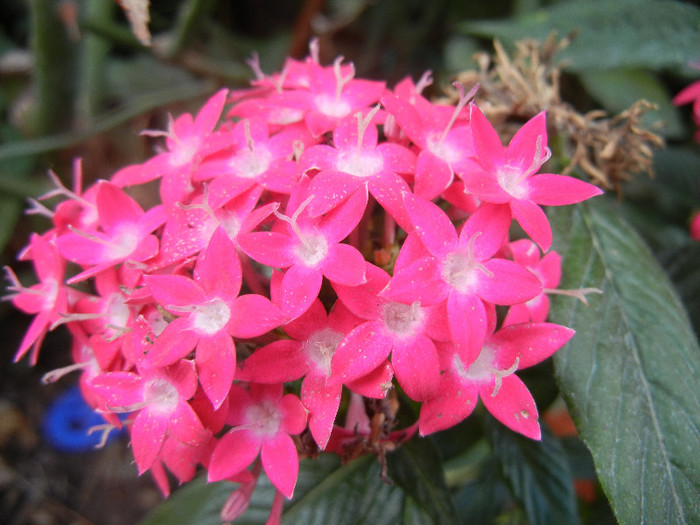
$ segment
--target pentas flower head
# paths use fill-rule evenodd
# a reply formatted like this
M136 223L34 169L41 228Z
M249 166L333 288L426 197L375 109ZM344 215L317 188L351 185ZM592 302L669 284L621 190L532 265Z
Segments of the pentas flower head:
M23 287L14 272L9 267L5 267L11 285L7 288L11 294L7 298L12 300L14 306L24 312L35 316L25 335L15 356L15 361L19 361L31 348L30 361L32 365L36 364L40 347L46 334L51 326L61 319L61 314L67 312L68 304L68 293L63 283L65 268L65 261L61 259L55 247L48 240L37 234L33 234L30 242L28 255L32 260L39 282L29 287Z
M286 211L292 215L275 214L279 220L278 231L249 233L238 238L242 250L254 260L272 267L286 269L281 285L279 297L281 308L293 319L308 309L320 291L323 277L335 282L354 286L365 282L364 256L355 248L341 242L359 222L365 209L367 199L364 193L357 191L341 205L324 217L310 218L307 207L315 196L306 196L308 185L302 180L288 202Z
M57 237L55 242L61 255L66 259L86 267L84 271L68 280L69 284L78 282L125 261L136 262L143 262L155 256L158 252L158 238L152 234L154 230L162 225L166 218L165 209L161 206L156 206L145 213L136 201L115 185L105 180L98 183L95 201L98 211L98 219L95 231L85 231L69 226L70 232Z
M75 369L81 372L80 386L88 403L105 416L105 429L124 426L129 432L139 474L150 469L163 495L171 493L167 470L182 484L206 469L209 482L226 479L238 483L221 514L231 520L245 511L263 469L277 490L269 522L279 522L284 497L293 497L301 456L317 449L341 454L346 461L365 451L381 455L419 432L424 435L453 426L469 416L479 399L504 425L535 440L541 437L534 400L515 372L544 360L568 341L574 331L546 322L549 293L582 297L591 290L559 290L560 257L549 249L552 233L541 206L575 203L600 193L600 189L570 177L537 173L549 157L545 113L533 117L506 146L471 99L477 87L461 87L457 106L434 104L420 93L432 81L428 72L416 83L407 78L390 91L383 82L355 78L354 67L338 58L329 67L320 64L317 44L312 44L310 58L287 61L282 73L266 75L253 60L256 77L252 89L216 92L198 114L172 118L167 132L144 132L164 138L164 150L142 164L131 166L83 190L81 164L76 162L71 190L52 174L54 188L34 202L31 212L50 217L53 228L32 238L20 258L31 261L38 279L26 287L9 268L9 298L18 309L34 316L15 358L28 354L34 364L46 332L65 324L73 339L72 364L46 375L48 383ZM145 210L124 188L156 182L160 202ZM409 401L421 407L419 417L394 429L396 403ZM519 222L529 239L511 239L512 221ZM52 211L44 202L57 197L65 199Z
M475 408L477 399L481 399L488 411L503 424L513 430L533 439L541 439L536 405L526 386L514 373L519 370L532 366L546 359L567 342L574 334L573 330L549 323L528 323L508 326L487 337L481 346L471 341L449 343L441 346L441 358L445 368L437 395L422 404L419 421L420 433L424 435L450 427L466 418Z
M120 186L128 186L145 183L162 177L160 188L161 199L166 206L171 206L185 198L191 185L191 173L197 166L202 157L216 149L211 147L205 148L206 142L220 118L227 96L227 89L222 89L214 95L194 118L189 114L184 114L174 120L170 117L169 127L167 131L143 131L145 135L165 137L166 150L144 164L130 166L121 170L114 175L112 182Z
M234 384L229 397L231 402L227 423L234 427L220 439L213 452L209 462L209 482L228 478L246 468L260 455L265 473L276 488L288 498L292 497L299 469L296 447L290 436L301 433L306 425L306 413L299 399L293 394L283 395L282 385L263 385L251 384L249 391Z
M471 126L474 148L473 168L461 173L466 190L484 202L508 204L515 219L530 237L546 252L550 247L552 240L551 226L539 205L563 205L577 203L602 193L601 189L591 184L572 177L550 174L537 174L542 165L551 157L551 152L547 147L546 113L541 112L526 123L514 136L507 147L503 146L497 133L477 106L471 104Z
M162 308L180 317L170 322L151 345L145 342L143 363L149 366L166 366L183 358L196 348L196 364L201 384L216 409L225 399L234 376L236 365L236 355L232 336L253 337L260 335L278 326L282 319L282 313L267 298L253 294L238 296L242 281L240 265L237 258L229 255L236 250L223 228L219 228L214 234L206 251L199 257L193 273L193 279L178 275L149 275L145 277L146 286L154 298Z
M484 205L469 218L458 235L453 224L442 210L434 204L411 194L406 194L403 199L413 224L412 232L423 246L424 250L416 250L415 243L408 244L411 254L400 258L401 264L391 281L381 293L382 297L406 304L417 302L428 305L446 303L449 325L454 339L482 338L486 332L486 303L508 305L524 302L541 293L541 283L532 272L512 261L495 257L505 238L510 222L510 215L507 207L500 205Z
M131 441L135 459L140 474L149 469L158 457L166 439L173 438L186 444L199 445L209 434L188 402L194 395L198 384L193 362L181 360L166 368L150 369L143 369L138 372L108 372L95 377L90 382L90 386L104 401L104 410L119 413L135 413L131 429Z
M341 399L343 382L352 390L373 398L383 398L391 381L391 368L385 360L364 374L357 374L357 379L344 381L332 365L336 351L345 338L361 321L338 301L328 315L318 298L306 312L284 326L284 330L292 338L278 340L256 350L245 362L244 366L237 375L239 379L258 383L275 384L293 381L303 377L301 388L301 400L308 413L309 430L320 449L325 449L333 427Z

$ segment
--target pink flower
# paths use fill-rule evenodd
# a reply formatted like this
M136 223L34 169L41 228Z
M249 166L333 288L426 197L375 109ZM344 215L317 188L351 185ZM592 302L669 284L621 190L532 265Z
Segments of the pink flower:
M398 381L408 396L415 400L420 401L433 396L439 384L440 365L433 339L449 340L450 334L446 323L441 323L440 319L444 314L444 309L439 305L423 306L417 301L411 304L404 304L384 299L379 294L390 281L389 275L379 268L367 263L367 283L356 287L334 285L340 300L347 308L365 321L347 335L338 348L332 360L332 371L337 380L346 382L365 375L378 366L391 354L391 362Z
M410 191L408 185L397 173L410 173L415 170L415 155L403 146L387 142L379 144L377 126L371 123L380 107L377 106L363 117L361 112L342 120L333 132L334 147L324 144L313 146L305 151L300 160L304 173L314 169L321 170L313 177L308 192L315 197L309 204L309 213L315 217L326 213L359 189L369 192L400 225L405 228L410 224L404 210L402 199L402 194Z
M184 444L197 445L209 436L198 417L187 401L193 397L197 388L197 379L193 362L181 360L166 368L141 369L138 373L117 371L102 374L90 379L89 386L105 400L105 409L115 412L136 412L131 429L131 439L134 456L140 474L149 469L157 459L167 437L171 436Z
M312 143L309 133L297 127L285 129L271 136L267 124L259 118L251 118L237 122L231 131L219 133L216 137L219 152L208 157L199 167L192 178L196 181L213 180L210 184L210 193L218 198L225 196L232 198L258 184L271 191L287 194L291 193L299 177L298 168L293 159L296 147L300 152L306 143Z
M8 289L11 293L10 297L15 307L24 312L35 316L26 333L14 358L18 362L31 348L30 361L32 365L36 364L40 347L46 334L51 326L61 319L61 315L67 312L68 305L67 290L63 283L65 267L65 263L59 255L54 245L43 237L33 233L30 242L28 254L32 260L39 282L29 287L22 286L17 277L10 268L6 266L6 272L11 283Z
M338 57L330 67L324 67L314 61L307 61L309 85L307 89L291 90L280 94L274 98L278 103L287 107L294 107L307 110L305 121L313 136L318 137L324 133L335 128L342 119L379 101L385 89L385 83L381 82L359 79L354 79L355 71L353 64L342 66L342 57Z
M293 319L307 310L321 289L322 280L324 276L332 282L354 286L365 281L364 257L356 248L341 242L359 222L366 205L366 196L358 190L341 205L323 217L316 218L310 217L306 209L313 196L308 197L301 203L300 199L305 198L308 180L302 180L287 204L287 213L292 212L291 217L274 212L280 221L278 231L250 233L239 237L239 244L242 250L253 259L270 267L287 269L282 280L279 297L281 308Z
M472 154L472 141L470 125L464 123L462 112L466 104L473 96L473 91L465 95L461 85L457 84L460 91L460 99L457 107L435 105L427 102L424 98L412 93L407 100L388 93L382 99L382 103L393 117L401 129L412 142L420 148L415 173L415 195L428 199L434 199L452 183L454 172L461 172L465 163ZM462 119L461 125L454 125Z
M136 201L111 182L102 181L98 183L95 201L99 213L95 231L84 231L69 226L70 232L56 237L56 244L61 255L70 261L83 265L87 269L67 281L68 284L78 282L125 261L144 262L158 253L158 238L152 234L155 229L162 225L166 218L164 206L156 206L145 213Z
M283 327L291 339L280 339L256 350L246 361L238 376L243 380L272 384L294 381L302 377L301 401L309 413L309 428L320 449L325 449L333 427L341 398L342 381L333 370L331 365L334 354L345 337L358 323L359 319L353 315L340 303L336 303L328 316L318 298L306 312ZM346 384L351 390L363 392L368 397L383 398L391 378L391 367L385 361L363 376Z
M265 333L279 325L283 314L265 297L253 294L238 296L241 286L241 268L236 257L229 256L236 249L223 228L219 228L213 236L206 251L199 257L193 273L194 280L178 275L149 275L144 278L147 287L155 299L164 309L181 316L168 324L152 345L144 344L145 357L143 362L149 366L165 366L185 357L196 347L196 362L200 382L216 409L224 401L234 377L236 365L236 354L232 337L253 337Z
M526 238L509 243L509 248L515 262L528 269L536 275L542 284L543 292L526 302L510 306L503 325L515 324L530 321L539 322L546 321L549 311L549 299L545 293L549 290L554 290L559 284L561 273L561 257L556 251L551 251L540 258L540 251L536 244Z
M412 235L416 236L424 247L422 251L417 249L414 242L406 244L412 255L409 260L400 253L395 275L381 294L384 298L410 305L417 301L422 305L438 304L446 300L448 318L453 337L457 340L483 337L486 332L486 307L484 303L507 305L525 302L541 292L541 283L533 273L514 262L494 256L501 247L510 226L510 214L506 207L499 205L484 205L467 220L458 236L454 226L442 210L433 203L407 193L404 198L407 211L413 223Z
M700 241L700 212L696 212L694 216L691 221L689 230L690 232L690 236L694 239Z
M544 112L539 113L519 129L507 147L503 147L496 131L479 109L472 104L471 124L474 146L474 167L460 174L467 190L486 203L508 203L515 219L530 237L546 252L552 244L552 234L548 219L539 205L563 205L576 203L603 193L600 188L575 178L551 174L535 174L552 155L547 146L546 116Z
M420 434L424 435L453 426L471 414L479 397L490 413L502 423L511 429L533 439L541 439L537 408L531 395L527 388L514 372L537 364L550 356L567 342L575 334L572 329L549 323L528 323L508 326L491 335L481 347L472 341L440 345L441 357L445 370L442 375L438 394L422 404L419 420Z
M166 132L154 131L146 131L142 134L154 136L165 136L167 151L159 154L143 164L126 167L115 174L112 178L112 182L120 187L141 184L162 177L160 192L162 201L168 208L186 197L191 183L191 173L197 166L203 156L216 150L212 148L205 149L206 140L217 124L226 101L227 89L222 89L210 98L195 118L188 114L184 114L169 123L169 128Z
M292 394L283 395L282 385L261 385L252 383L249 391L237 385L232 386L230 396L230 408L227 423L234 427L223 436L215 448L209 461L208 478L210 482L228 478L246 468L261 454L263 468L273 485L288 498L292 497L299 469L297 449L290 435L296 435L302 432L306 426L306 413L299 399Z

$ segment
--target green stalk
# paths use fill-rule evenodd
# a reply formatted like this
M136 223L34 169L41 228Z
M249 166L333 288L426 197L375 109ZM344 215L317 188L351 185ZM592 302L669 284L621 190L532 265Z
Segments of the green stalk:
M168 58L175 58L185 49L192 35L204 17L210 10L213 4L212 0L187 0L180 7L176 24L172 32L172 42L166 52Z
M70 42L65 28L58 17L59 2L55 0L30 0L32 32L32 46L35 62L33 73L34 103L30 125L34 133L39 136L56 132L69 126L72 117L74 89L75 57L75 44Z
M106 60L112 43L102 36L91 32L82 35L81 59L77 101L77 108L78 127L82 129L89 127L93 124L94 117L102 111L105 89ZM116 7L114 0L89 0L83 4L84 18L107 24L111 21Z

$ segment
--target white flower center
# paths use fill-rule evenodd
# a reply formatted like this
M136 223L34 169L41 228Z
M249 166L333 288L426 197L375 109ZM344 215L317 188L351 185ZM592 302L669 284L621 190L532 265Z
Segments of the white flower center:
M316 369L319 372L329 377L331 373L331 360L338 346L343 341L344 336L331 328L325 328L313 333L304 344L303 348L306 353L307 359Z
M343 100L339 98L335 98L325 94L323 94L316 97L314 102L318 110L322 113L331 117L340 118L347 116L351 111L351 106Z
M398 337L403 338L413 337L424 322L425 317L425 313L417 301L410 305L394 302L389 302L384 305L382 311L382 318L387 329Z
M445 282L451 286L460 293L465 294L471 292L478 282L480 276L478 275L477 270L490 277L494 276L485 266L475 259L474 252L474 244L476 239L482 232L476 232L469 240L466 250L462 248L447 255L442 267L441 276Z
M144 389L144 400L146 404L150 406L150 409L162 414L172 413L177 406L179 398L178 391L172 383L163 378L155 378L146 383Z
M229 306L222 299L215 299L207 303L196 306L194 311L193 328L199 332L208 335L212 335L222 330L229 321L231 313Z
M264 148L258 147L254 149L243 149L231 158L230 165L234 173L241 178L254 178L267 171L272 160L272 156L270 152Z
M251 406L247 409L245 421L246 423L245 427L254 432L257 437L264 438L269 438L275 435L279 430L281 419L279 411L275 405L269 401L265 401Z
M339 156L336 166L339 171L358 177L368 177L379 173L383 167L383 158L378 152L374 151L353 152L344 151Z
M526 197L528 193L527 174L520 168L507 165L504 166L497 172L496 177L499 184L508 194L517 199L520 199Z

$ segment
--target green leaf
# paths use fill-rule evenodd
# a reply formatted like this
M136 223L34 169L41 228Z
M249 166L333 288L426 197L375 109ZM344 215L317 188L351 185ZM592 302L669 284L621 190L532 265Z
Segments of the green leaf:
M422 438L418 437L409 441L387 456L388 472L391 479L411 497L414 503L420 507L432 520L434 524L449 523L455 523L459 521L451 496L446 484L442 460L437 449L429 438Z
M605 199L599 198L582 205L549 210L557 249L564 257L562 288L599 287L604 294L589 296L589 308L570 298L557 297L551 312L552 320L578 330L576 336L555 355L555 366L560 385L581 435L591 451L602 486L620 523L662 523L685 524L700 522L700 458L696 451L700 438L700 348L689 324L687 316L670 282L636 232L606 206Z
M404 504L404 492L383 482L380 477L381 468L376 458L372 456L365 456L341 467L338 457L324 455L326 461L334 460L337 468L327 476L319 479L317 484L302 494L297 494L284 512L282 523L286 525L300 524L309 525L322 525L331 524L338 525L389 524L401 523L401 517Z
M659 253L657 257L668 273L676 288L688 312L695 330L696 334L700 334L700 243L689 238L685 245Z
M593 70L581 72L579 78L588 92L606 109L613 113L620 113L639 100L645 100L654 104L658 107L643 114L642 122L646 127L656 130L667 137L678 138L682 136L684 131L678 109L673 104L667 90L654 74L640 69L625 69L617 68L613 70Z
M487 433L503 474L510 486L515 498L523 507L530 523L537 525L575 524L579 522L577 511L577 503L568 459L560 442L542 422L542 442L531 440L513 432L490 417L487 420Z
M666 68L685 65L696 60L700 42L700 9L688 3L669 0L590 0L583 2L561 2L545 10L539 10L511 20L489 20L468 22L460 26L463 31L469 34L499 39L510 43L523 38L534 38L542 41L555 29L561 37L577 30L578 35L571 45L560 54L559 58L566 61L570 70L649 67Z
M188 483L177 491L167 500L160 505L144 519L139 522L140 525L210 524L221 525L220 510L237 484L226 482L221 482L208 484L203 476Z
M13 196L0 194L0 252L4 251L5 247L15 232L15 228L22 214L23 206L22 201Z

